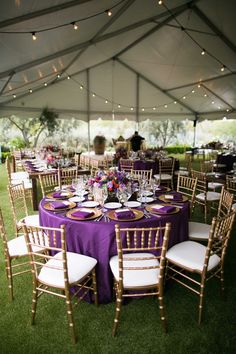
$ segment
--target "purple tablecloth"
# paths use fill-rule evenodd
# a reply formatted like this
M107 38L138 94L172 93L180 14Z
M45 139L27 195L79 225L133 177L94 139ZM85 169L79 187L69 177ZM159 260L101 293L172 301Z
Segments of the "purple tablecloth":
M148 170L152 169L153 171L153 175L159 173L159 162L157 159L156 161L152 160L134 160L134 169L137 170ZM175 162L174 170L179 170L179 160L176 159ZM118 163L118 167L120 170L120 166Z
M43 208L44 201L42 200L39 206L39 212L41 225L52 227L60 227L60 225L65 224L66 228L66 233L67 247L68 251L74 252L90 256L96 258L98 262L97 269L97 277L99 300L100 303L107 303L111 301L112 297L112 274L109 265L109 261L110 257L117 254L114 225L118 222L116 221L105 222L103 221L97 222L86 220L88 221L77 221L69 219L63 214L59 214L51 212ZM150 218L143 218L137 221L119 222L121 226L130 227L152 227L163 226L167 222L171 222L172 226L168 247L170 247L177 243L184 241L188 239L188 220L189 204L187 202L178 214L164 215L160 217L153 216Z

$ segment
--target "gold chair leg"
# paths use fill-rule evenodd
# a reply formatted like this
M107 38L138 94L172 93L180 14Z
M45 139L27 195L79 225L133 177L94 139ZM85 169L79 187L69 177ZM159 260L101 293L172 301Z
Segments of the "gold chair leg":
M6 273L8 282L8 286L10 299L12 302L14 298L13 293L13 278L12 274L11 261L9 260L7 260L6 265Z
M200 325L202 320L202 311L203 307L204 295L205 282L202 281L200 287L200 295L199 310L198 325Z
M120 317L121 308L122 302L122 293L121 289L118 288L116 301L116 310L114 322L113 326L112 335L113 336L115 336L119 321Z
M32 312L31 321L31 325L34 325L35 321L36 311L37 305L38 291L36 287L37 287L37 285L34 281L33 285L32 300Z
M162 325L165 333L167 332L167 324L166 322L165 311L163 297L163 293L161 293L163 292L159 293L158 298L159 304L160 316Z
M66 297L67 315L68 319L69 327L71 334L73 343L75 344L77 341L75 330L73 315L73 312L71 300L69 292L66 292Z
M93 287L94 297L95 305L98 306L98 297L97 286L96 277L96 273L95 268L92 272L92 279Z

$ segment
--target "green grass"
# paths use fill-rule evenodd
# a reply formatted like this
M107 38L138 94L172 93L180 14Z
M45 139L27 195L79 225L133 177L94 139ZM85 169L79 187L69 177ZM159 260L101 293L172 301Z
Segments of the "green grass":
M13 302L9 301L2 248L2 243L0 249L0 353L42 354L47 353L112 353L132 353L143 354L147 353L170 354L184 353L188 354L199 353L215 354L220 353L235 353L236 343L236 278L235 274L236 264L235 252L236 248L236 233L234 229L228 252L225 267L225 278L227 293L227 299L223 300L220 295L218 282L214 280L208 283L203 322L201 326L197 326L197 312L198 300L196 296L177 284L167 284L165 295L165 301L168 324L168 333L164 335L160 322L157 300L153 298L145 298L132 300L122 307L121 321L116 338L112 338L111 333L115 309L115 302L105 305L101 305L97 308L93 305L83 302L74 312L78 341L76 345L72 344L68 330L65 305L62 300L47 295L39 299L35 326L30 326L31 298L31 273L14 279L14 290L15 298ZM5 166L0 165L0 205L4 214L7 230L10 236L13 231L13 224L6 187L7 181Z

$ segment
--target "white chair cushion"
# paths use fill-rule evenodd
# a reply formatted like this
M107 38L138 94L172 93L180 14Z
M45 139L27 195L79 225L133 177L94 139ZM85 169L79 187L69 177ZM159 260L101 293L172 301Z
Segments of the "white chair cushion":
M22 180L29 179L29 174L27 172L23 172L24 171L20 172L15 172L11 173L11 179L14 180Z
M37 214L33 215L30 215L26 216L20 220L18 221L17 225L20 226L23 224L26 224L28 226L40 226L39 217L39 215Z
M24 235L22 235L12 239L7 242L8 246L9 255L12 257L28 255L27 245L26 244ZM43 251L44 248L43 247L33 246L33 251L36 252ZM42 244L42 233L40 232L39 231L38 236L40 237ZM47 245L47 238L45 241L45 245Z
M68 277L68 282L71 284L79 281L87 275L94 268L97 263L97 259L83 255L70 252L67 252ZM53 258L48 261L46 266L43 266L39 274L38 279L44 283L54 287L63 288L65 287L64 282L64 274L62 269L48 268L47 266L54 267L58 267L62 268L62 261L60 261L62 258L62 252L58 252Z
M223 185L223 183L215 182L209 182L208 184L208 188L214 190L217 188L221 188Z
M197 271L202 272L204 264L205 257L206 251L206 246L203 245L197 242L191 241L184 241L172 247L168 250L166 254L166 258L174 263L184 267L193 271ZM220 261L220 257L214 254L215 255L210 256L208 266L208 271L212 269L218 265Z
M161 180L168 180L172 179L172 176L168 174L163 174L159 175L161 174L158 174L154 175L154 178L158 180L160 180L161 177Z
M131 288L139 287L143 287L151 285L159 284L159 268L155 269L133 270L123 270L123 286L126 288L133 287ZM149 253L130 253L123 255L123 266L126 267L133 268L139 267L158 266L159 264L157 259L129 261L125 261L125 258L130 257L128 258L149 257L153 257L153 254ZM110 261L110 265L113 275L118 282L119 277L119 272L118 255L111 257Z
M220 193L216 192L208 192L207 191L206 196L207 201L216 201L220 200ZM198 199L202 201L205 201L205 194L203 193L199 193L201 194L196 195L196 199Z
M202 240L208 240L211 226L207 224L198 222L189 222L189 238L191 239Z
M232 210L236 210L236 204L235 202L232 206Z
M23 180L19 179L14 179L12 180L11 178L11 184L14 185L21 184L23 183L25 189L32 189L32 184L31 180L27 179Z
M186 170L178 170L180 171L175 171L175 173L174 174L178 176L178 175L185 176L189 176L189 172Z

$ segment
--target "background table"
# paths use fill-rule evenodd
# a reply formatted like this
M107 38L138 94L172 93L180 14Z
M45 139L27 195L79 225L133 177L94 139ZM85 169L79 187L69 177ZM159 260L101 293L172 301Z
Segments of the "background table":
M229 171L233 169L233 165L234 161L236 164L236 154L232 155L233 154L219 154L217 158L217 159L216 163L219 164L225 164L226 166L226 170Z
M86 220L88 221L78 221L69 219L62 213L51 212L43 208L44 200L41 200L39 207L39 212L41 225L52 227L59 227L63 224L65 224L66 230L67 250L96 258L98 262L97 269L97 279L99 302L102 303L109 303L112 299L112 274L109 265L109 261L110 257L117 254L115 234L115 225L117 221L104 222L104 221L97 222ZM123 222L119 222L122 227L151 227L164 226L166 222L171 222L172 226L168 247L170 247L177 243L184 241L188 239L188 223L189 203L187 202L179 212L171 215L158 217L154 216L150 218L143 218L137 221Z

